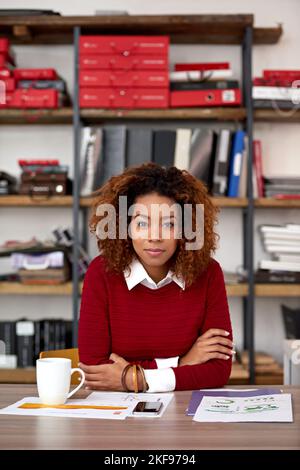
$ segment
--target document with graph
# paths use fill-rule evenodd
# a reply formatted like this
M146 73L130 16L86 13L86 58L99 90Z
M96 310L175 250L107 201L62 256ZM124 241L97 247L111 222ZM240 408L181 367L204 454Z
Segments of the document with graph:
M283 394L242 397L210 396L204 396L193 419L194 421L205 422L293 422L292 403L291 394Z

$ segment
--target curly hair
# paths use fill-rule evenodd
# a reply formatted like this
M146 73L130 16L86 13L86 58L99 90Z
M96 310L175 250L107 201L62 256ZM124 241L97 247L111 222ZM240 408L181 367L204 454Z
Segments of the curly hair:
M119 196L127 196L128 208L134 203L137 197L155 192L162 196L168 197L183 207L184 204L190 204L192 208L192 223L194 229L195 223L195 210L196 204L202 204L204 208L204 238L202 248L197 250L185 250L185 244L188 240L183 235L178 241L176 250L172 258L170 267L176 275L183 278L187 287L193 283L199 274L207 268L213 252L215 251L218 237L214 230L214 226L217 221L218 208L214 206L209 196L205 184L186 171L173 166L166 168L152 162L127 168L122 174L112 177L94 193L95 197L92 206L92 213L89 225L91 233L96 235L98 248L106 261L107 269L121 274L130 265L135 254L131 238L121 239L117 237L113 239L109 238L101 239L95 234L98 223L106 216L97 214L97 206L110 203L115 209L116 214L116 233L119 233ZM127 214L127 228L131 219Z

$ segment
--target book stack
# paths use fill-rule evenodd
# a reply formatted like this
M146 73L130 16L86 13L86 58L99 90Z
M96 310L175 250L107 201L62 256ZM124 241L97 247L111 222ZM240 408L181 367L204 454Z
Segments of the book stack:
M232 79L232 71L228 62L219 62L215 63L179 63L175 64L175 69L170 74L170 81L171 93L170 97L171 107L199 107L222 106L237 106L241 105L241 93L238 81Z
M263 70L263 77L255 77L253 80L253 94L254 106L257 108L291 109L298 108L300 103L300 91L299 86L300 74L300 70L271 70Z
M13 93L16 87L15 80L13 74L13 69L15 65L15 60L14 55L10 47L10 43L8 38L2 37L0 39L0 108L7 108L11 101Z
M169 104L169 87L168 66L169 38L165 36L81 36L79 46L79 81L80 89L79 93L80 107L85 108L124 108L128 109L141 108L167 108Z
M271 255L271 259L263 260L259 262L259 268L255 276L257 282L300 283L300 225L294 224L287 224L285 225L261 225L259 229L265 251Z
M272 197L278 199L300 199L300 177L295 176L291 177L286 176L284 177L280 177L264 178L264 182L265 194L266 197Z
M19 190L20 194L26 194L32 196L43 196L47 197L64 195L70 192L70 180L68 180L68 166L59 164L59 160L24 160L17 160L22 171Z
M283 370L280 364L275 360L273 356L268 354L264 352L255 352L255 382L257 385L266 384L283 384ZM244 368L249 368L249 356L247 351L243 351L241 355L241 362Z
M165 167L175 166L182 170L186 170L206 184L211 194L215 196L246 197L247 163L247 138L244 131L233 132L228 129L217 130L204 128L184 128L155 130L151 128L116 126L106 126L102 128L84 128L82 136L81 163L82 168L81 185L81 196L87 196L97 189L112 176L122 173L125 168L151 161Z

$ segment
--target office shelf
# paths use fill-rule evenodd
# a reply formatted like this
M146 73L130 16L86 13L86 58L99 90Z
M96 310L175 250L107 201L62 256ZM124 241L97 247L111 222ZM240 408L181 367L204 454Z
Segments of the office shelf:
M0 196L0 207L60 207L71 207L73 203L73 196L56 196L48 198L42 197L38 197L32 198L28 196L20 195L9 195L7 196ZM211 198L214 204L220 207L247 207L247 198L225 198ZM93 197L81 197L80 200L80 207L89 207L92 205Z
M65 283L57 285L27 285L16 282L0 282L0 295L53 295L57 296L66 295L72 295L72 283L70 282Z
M193 44L197 43L208 44L241 44L246 27L253 27L254 16L250 14L237 14L231 15L219 14L211 15L159 15L97 16L75 16L21 17L13 16L0 18L0 27L3 35L9 37L13 44L72 44L74 27L80 27L85 34L108 34L156 35L163 34L169 35L173 44ZM276 44L282 35L282 27L280 25L270 28L254 28L254 44Z
M8 108L6 109L0 109L0 125L14 125L18 124L25 125L58 124L72 124L73 112L72 108L44 109L13 109Z
M286 200L271 198L260 198L255 200L255 206L258 208L300 208L300 199L284 199Z

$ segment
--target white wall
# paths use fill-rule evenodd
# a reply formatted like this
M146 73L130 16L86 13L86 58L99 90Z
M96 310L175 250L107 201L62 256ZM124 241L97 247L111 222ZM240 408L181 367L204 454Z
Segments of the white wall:
M282 22L284 31L283 37L277 45L267 46L255 46L253 56L253 69L255 77L260 75L263 68L300 68L300 57L298 51L300 39L299 19L300 15L300 2L296 0L267 0L263 2L259 0L244 1L236 0L210 0L209 4L195 0L170 0L146 2L139 0L110 0L108 9L126 9L133 14L141 14L254 13L256 26L272 26ZM72 126L1 126L0 155L0 168L18 175L17 159L21 157L28 158L58 157L63 163L72 163ZM300 135L297 124L282 124L256 123L254 136L262 140L263 146L264 171L266 175L287 174L300 175ZM0 244L9 238L24 240L34 235L44 239L54 225L71 223L71 209L16 209L1 209ZM280 303L284 302L291 306L299 306L299 299L270 298L256 300L256 349L268 351L281 360L283 331L280 313ZM35 319L45 316L71 316L71 303L69 298L37 297L2 297L0 299L1 319L18 318L23 315ZM54 66L68 82L69 87L72 92L73 55L71 46L52 46L28 47L20 46L15 48L18 65L22 67ZM219 230L221 237L220 246L216 257L221 263L224 270L233 270L242 263L242 230L240 210L224 209L220 217ZM171 61L206 60L230 60L238 79L240 75L240 49L234 46L172 46ZM95 0L75 1L32 1L2 0L0 8L49 8L67 15L89 15L101 7L101 3ZM298 210L261 210L256 210L255 224L270 223L300 222L300 215ZM230 307L237 346L241 346L242 318L241 312L242 304L240 299L230 299ZM256 235L255 250L255 263L264 255Z

